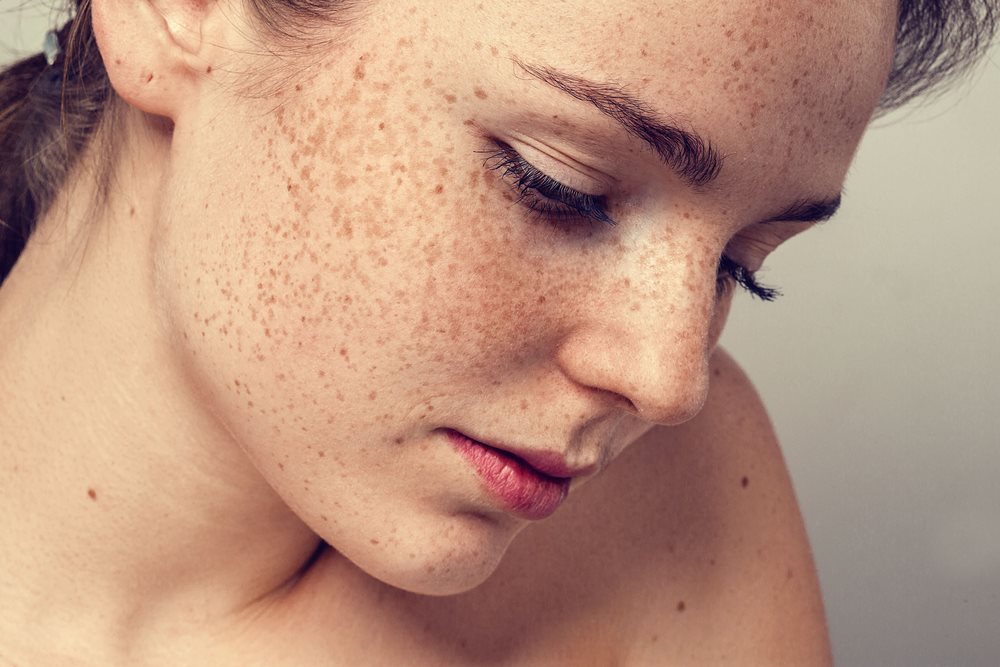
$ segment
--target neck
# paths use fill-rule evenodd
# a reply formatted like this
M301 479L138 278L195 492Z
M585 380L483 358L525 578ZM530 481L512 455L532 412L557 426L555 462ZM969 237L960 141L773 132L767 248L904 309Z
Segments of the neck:
M5 599L0 628L33 627L41 636L64 637L70 630L90 637L111 635L118 644L141 641L140 634L162 622L181 627L240 612L253 602L287 594L321 542L270 489L224 427L202 407L157 317L149 249L159 191L170 159L170 129L135 114L126 121L126 147L119 153L113 191L95 220L88 215L99 185L84 168L39 226L0 293L0 482L5 504L0 535L0 585Z

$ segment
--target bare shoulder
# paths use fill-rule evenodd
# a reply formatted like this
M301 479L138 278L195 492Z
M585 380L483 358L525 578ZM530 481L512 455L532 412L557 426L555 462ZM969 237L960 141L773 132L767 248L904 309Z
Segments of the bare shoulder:
M574 577L562 590L572 591L577 581L586 591L569 594L587 597L585 603L613 610L614 620L600 619L592 628L596 643L618 639L622 664L659 664L822 665L831 663L825 619L813 560L787 469L767 414L750 381L730 356L720 349L712 358L712 388L705 407L696 419L676 428L654 428L622 454L602 476L581 487L559 515L535 527L525 539L535 555L548 552L553 563L571 563Z

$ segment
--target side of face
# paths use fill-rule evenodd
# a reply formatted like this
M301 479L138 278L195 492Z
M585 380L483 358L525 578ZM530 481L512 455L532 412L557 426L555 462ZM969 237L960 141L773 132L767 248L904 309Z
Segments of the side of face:
M402 588L436 595L467 590L489 575L524 522L499 509L439 429L560 452L572 464L608 463L652 424L677 424L697 414L708 388L707 362L722 330L733 289L719 288L718 265L723 253L754 270L773 248L806 225L762 221L796 201L835 196L884 82L893 34L894 3L860 9L848 1L805 7L793 2L657 3L578 1L546 5L517 1L479 5L416 3L404 9L374 1L344 40L291 58L283 70L257 48L223 53L175 120L172 159L153 242L157 294L191 388L233 435L275 492L318 534L370 574ZM717 181L703 188L691 187L604 113L526 74L513 59L623 86L662 117L707 137L726 159ZM532 211L497 165L502 145L570 189L604 197L617 226ZM249 71L270 73L247 84Z

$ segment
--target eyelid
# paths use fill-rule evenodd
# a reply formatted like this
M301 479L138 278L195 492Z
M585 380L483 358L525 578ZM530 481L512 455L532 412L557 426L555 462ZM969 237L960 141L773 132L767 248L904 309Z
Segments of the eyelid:
M771 222L763 222L748 226L736 234L727 246L727 252L733 259L738 261L752 271L758 270L768 256L784 243L818 223L807 223L795 222L791 223Z
M515 149L501 139L490 139L496 150L480 151L489 154L483 165L492 170L503 170L502 177L515 176L515 181L508 184L521 195L519 201L525 201L528 208L540 213L558 217L573 215L614 226L618 224L608 215L605 195L593 195L581 192L546 174L530 163ZM490 165L491 160L496 162Z
M556 180L584 194L595 196L607 196L610 192L619 188L620 181L616 178L587 165L568 153L534 137L529 137L516 132L510 132L511 140L500 139L512 147L525 161ZM578 179L581 174L584 178Z

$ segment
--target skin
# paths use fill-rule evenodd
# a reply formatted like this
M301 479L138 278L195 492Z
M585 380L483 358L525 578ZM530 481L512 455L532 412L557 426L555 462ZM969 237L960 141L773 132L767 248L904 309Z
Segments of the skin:
M297 651L347 646L351 624L316 624L388 599L398 615L371 616L374 628L416 617L453 631L484 600L497 618L505 612L487 581L508 551L537 591L531 571L562 561L549 535L576 536L598 511L614 526L670 513L676 497L632 498L645 468L660 464L731 514L738 502L687 459L667 460L663 443L720 442L740 436L761 454L774 490L766 501L796 526L801 523L769 428L742 430L767 418L731 361L713 355L734 289L719 289L717 263L724 252L754 270L776 246L809 225L761 222L799 200L835 197L884 83L891 51L895 3L830 3L802 10L792 2L656 3L553 2L541 24L527 1L450 7L422 2L402 10L373 1L349 31L308 51L266 56L239 5L205 3L134 4L94 1L95 32L115 90L127 104L110 198L94 212L94 178L82 169L37 231L0 295L0 378L18 391L0 404L5 493L21 511L4 526L2 561L26 583L0 623L63 637L57 651L94 656L95 665L170 659L164 637L210 635L212 646L247 643L238 627L298 638ZM718 179L702 189L686 183L605 115L522 72L511 58L623 85L659 113L703 134L726 158ZM571 466L597 465L596 480L576 479L563 514L535 526L506 512L484 492L474 472L439 434L442 428L562 454ZM482 164L498 138L570 188L608 196L617 227L544 220L519 203L510 181ZM643 565L647 551L593 562L617 572L666 576ZM803 535L795 534L795 567L811 569ZM815 606L815 585L806 583L796 604ZM493 597L426 598L492 590ZM311 561L322 539L334 547ZM718 455L720 471L740 456ZM707 401L714 410L692 422Z

